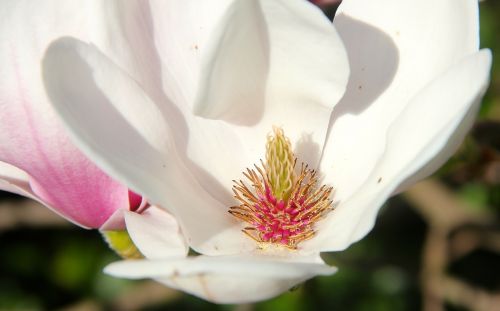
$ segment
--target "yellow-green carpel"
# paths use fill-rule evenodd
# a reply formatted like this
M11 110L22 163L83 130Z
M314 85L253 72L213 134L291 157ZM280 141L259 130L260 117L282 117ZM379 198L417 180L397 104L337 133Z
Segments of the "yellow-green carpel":
M294 170L296 160L293 153L289 139L284 134L283 129L274 126L273 131L274 135L269 133L266 145L266 170L270 188L275 197L280 200L288 200L294 184L295 175Z
M101 233L111 249L112 249L119 255L123 258L130 259L138 259L144 257L137 248L131 239L127 231L125 230L118 231L101 231Z

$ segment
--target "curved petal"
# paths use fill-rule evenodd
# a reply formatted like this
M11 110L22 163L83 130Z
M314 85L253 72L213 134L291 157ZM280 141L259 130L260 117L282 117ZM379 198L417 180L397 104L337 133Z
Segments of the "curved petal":
M313 164L317 162L323 146L331 110L344 91L348 76L347 58L342 44L330 21L314 6L304 1L235 1L217 26L212 25L216 22L204 23L206 17L199 20L188 19L194 28L214 28L212 35L201 38L195 35L190 41L196 42L196 54L201 54L203 67L199 69L199 56L192 57L198 61L180 62L190 64L190 72L194 70L202 83L195 109L184 96L169 95L172 91L167 90L167 94L174 100L169 107L165 117L174 130L173 136L180 158L195 177L211 195L227 207L236 204L231 192L232 180L240 178L242 170L255 163L265 154L265 141L273 125L282 126L293 143L297 156L303 161ZM188 41L175 38L182 34L172 34L173 45L170 49L178 48L187 55L191 55L184 42L179 48L175 43ZM164 57L166 72L175 63ZM174 89L177 84L172 81L165 89ZM159 48L166 49L168 41ZM193 116L193 108L200 116ZM217 12L221 15L222 5ZM212 120L214 116L222 120ZM208 101L204 101L205 94Z
M11 192L34 200L45 206L57 214L78 225L83 226L80 220L87 219L91 221L96 221L97 218L103 216L97 216L80 213L70 216L64 212L67 211L59 206L55 207L51 205L46 201L39 197L37 193L35 193L30 183L30 177L23 171L9 164L0 161L0 190ZM107 220L105 220L104 224L108 223L112 217L118 218L114 215L121 210L117 209L114 213L109 216ZM98 225L97 221L95 227L96 229ZM123 222L123 217L121 217L121 222Z
M219 25L207 48L202 51L202 75L200 81L200 89L194 110L197 115L213 119L221 119L239 124L252 125L260 122L264 112L271 115L282 115L281 119L275 117L275 122L286 122L288 110L309 112L304 106L309 106L321 110L318 106L328 108L333 107L345 91L349 70L345 51L338 35L332 25L318 9L303 1L241 1L236 1Z
M23 171L13 166L6 163L0 161L0 190L6 191L18 194L32 199L37 197L32 192L29 185L29 178L27 174Z
M130 212L125 213L126 228L135 245L146 258L155 259L182 257L187 256L188 251L188 247L185 243L175 218L170 215L166 211L155 206L151 206L146 211L141 214Z
M55 109L59 114L73 137L76 144L101 167L112 176L130 186L134 191L143 195L151 202L168 209L178 220L189 244L198 251L208 254L216 254L220 252L238 252L246 248L256 248L239 233L238 225L227 212L225 207L211 197L184 166L179 159L172 137L172 130L167 123L161 110L144 92L141 87L94 47L71 38L57 40L48 50L43 61L44 68L43 73L46 87Z
M145 1L97 1L63 1L51 0L40 2L16 0L2 2L0 12L0 95L0 159L22 169L29 175L32 190L40 200L74 222L87 227L100 227L113 212L122 207L127 207L127 189L104 174L71 144L49 105L41 79L40 61L47 46L57 38L70 35L94 43L105 51L141 83L148 85L151 68L156 67L146 62L150 59L145 41L147 37L147 15L149 8ZM149 45L154 51L154 45Z
M185 291L194 295L216 303L240 303L253 302L270 298L275 296L308 279L318 275L330 275L336 272L336 268L325 265L318 256L309 262L288 260L282 257L266 257L254 255L242 255L240 256L219 256L213 257L205 256L189 257L185 259L121 261L107 266L105 272L114 276L136 279L143 278L153 278L171 287Z
M29 183L29 178L27 174L23 171L7 163L1 162L0 160L0 178L5 179L19 181L17 182L22 183L26 184Z
M322 251L342 249L361 238L373 227L378 209L400 184L424 167L435 168L454 152L473 123L479 104L488 84L491 64L491 52L486 49L465 58L459 63L437 78L412 99L408 105L389 128L384 153L367 180L357 192L345 201L341 201L336 209L319 225L317 239L304 243L304 247Z
M247 125L251 125L258 121L263 112L265 101L265 91L269 66L269 42L265 19L261 11L259 1L236 1L218 24L213 36L208 42L207 46L202 52L201 75L199 82L200 88L193 108L194 114L204 118L228 120Z
M218 21L227 9L232 0L207 1L203 0L187 0L183 1L173 0L151 0L150 4L154 33L154 42L160 59L161 77L159 81L163 81L163 88L168 98L177 105L191 108L196 94L200 71L200 53L205 47L208 39Z
M305 1L242 1L235 1L216 29L206 49L202 51L202 74L200 80L200 86L194 110L200 117L223 120L233 124L232 131L237 131L244 144L245 154L252 154L250 158L257 159L263 155L263 139L275 125L283 127L293 142L297 142L305 135L309 135L310 145L323 145L331 110L344 93L349 73L347 58L344 47L333 26L317 7ZM313 164L320 154L308 154L303 150L299 150L299 156Z
M125 261L114 263L105 268L105 272L115 276L135 279L140 278L153 278L167 286L181 290L214 302L223 303L237 303L248 302L266 299L279 294L297 284L317 275L329 275L334 273L337 269L325 265L318 255L302 256L298 253L278 249L274 251L233 256L203 256L182 258L187 255L187 249L179 232L175 219L164 211L153 206L147 210L145 214L138 214L130 212L126 214L127 229L135 245L149 260L133 261Z
M351 70L351 75L345 96L335 108L332 117L332 125L323 157L320 170L327 175L325 181L337 188L336 196L340 200L347 198L364 182L383 152L387 130L390 125L413 97L427 84L438 75L467 55L478 50L478 9L477 0L444 0L440 1L386 0L379 1L361 0L343 0L334 20L335 25L347 48Z

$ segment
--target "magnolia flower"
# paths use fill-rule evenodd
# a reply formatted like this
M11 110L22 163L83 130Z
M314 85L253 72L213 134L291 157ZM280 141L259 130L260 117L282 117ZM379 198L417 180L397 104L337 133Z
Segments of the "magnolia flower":
M456 149L472 123L488 81L491 56L488 50L478 51L478 9L476 0L343 0L332 25L314 5L301 0L210 1L149 1L150 9L142 11L142 22L134 32L142 42L116 52L142 56L132 59L144 68L142 77L110 57L101 47L72 38L59 39L48 48L43 60L43 78L48 96L76 143L103 170L158 205L141 214L126 212L127 231L146 259L114 263L105 269L112 275L131 278L150 278L214 302L229 303L255 301L272 297L313 276L333 274L336 269L323 263L319 252L343 250L372 229L378 209L388 197L435 171ZM109 24L118 25L122 21L108 18ZM189 247L198 255L188 256Z
M124 58L131 55L121 51L129 45L139 44L131 39L135 34L123 28L120 34L116 28L120 25L107 24L110 19L116 21L120 18L128 23L127 27L133 28L134 23L138 23L137 5L131 3L123 8L111 1L48 1L38 2L13 0L0 3L0 78L0 189L20 194L38 201L80 226L92 228L99 228L106 224L110 229L120 225L119 217L112 219L116 211L140 205L140 197L128 191L128 188L110 178L78 150L70 141L66 132L55 114L43 85L40 62L48 45L55 39L65 36L71 36L85 40L90 40L115 59L125 62Z

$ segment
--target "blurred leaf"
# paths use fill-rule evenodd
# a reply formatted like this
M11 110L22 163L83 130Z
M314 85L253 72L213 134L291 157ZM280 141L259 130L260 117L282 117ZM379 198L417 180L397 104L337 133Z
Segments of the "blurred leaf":
M88 283L93 277L95 273L96 255L92 250L75 243L68 242L65 246L59 249L54 259L50 270L56 283L68 289L76 289Z
M471 207L472 211L480 212L489 210L488 207L489 196L488 189L482 185L477 183L469 183L462 187L459 192L459 197L467 203L465 206Z

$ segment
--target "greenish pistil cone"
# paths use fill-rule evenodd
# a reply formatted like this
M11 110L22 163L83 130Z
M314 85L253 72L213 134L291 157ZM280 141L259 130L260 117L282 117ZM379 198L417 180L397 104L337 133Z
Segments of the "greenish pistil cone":
M280 200L288 200L293 186L295 176L294 167L295 158L291 146L290 142L281 128L274 127L274 133L268 136L266 147L266 169L271 190L275 197Z
M131 239L127 231L123 230L124 231L100 231L104 239L108 244L111 249L112 249L119 255L123 258L130 259L136 259L143 258L143 256L137 248Z

